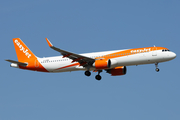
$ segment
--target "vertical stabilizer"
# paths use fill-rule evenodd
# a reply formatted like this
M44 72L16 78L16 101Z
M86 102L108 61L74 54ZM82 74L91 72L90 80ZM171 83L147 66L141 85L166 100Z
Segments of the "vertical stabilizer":
M33 54L33 53L23 42L20 38L13 38L13 41L17 56L19 62L25 62L30 59L35 58L37 57Z

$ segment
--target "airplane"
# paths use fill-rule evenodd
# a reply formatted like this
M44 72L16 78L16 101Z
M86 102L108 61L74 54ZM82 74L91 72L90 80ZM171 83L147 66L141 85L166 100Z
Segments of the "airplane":
M47 72L54 73L58 72L85 71L84 73L87 77L91 75L91 71L99 73L94 77L98 80L102 80L100 79L102 78L100 74L103 70L110 74L112 75L110 76L118 76L125 75L127 70L127 66L139 65L148 64L155 64L156 69L154 69L158 72L159 72L158 63L169 61L175 58L176 58L176 54L168 49L164 47L155 47L157 46L151 47L136 48L130 49L117 50L109 51L97 52L81 54L78 54L57 48L46 38L47 44L48 42L49 47L58 52L63 56L48 57L40 58L35 55L23 42L20 38L13 38L13 41L17 56L18 60L19 61L11 60L7 59L6 61L11 62L11 67L23 69L28 70L43 72Z

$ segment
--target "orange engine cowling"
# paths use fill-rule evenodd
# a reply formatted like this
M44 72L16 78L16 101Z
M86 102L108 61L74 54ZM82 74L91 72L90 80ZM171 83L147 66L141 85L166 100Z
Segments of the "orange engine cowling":
M116 76L125 75L126 74L127 70L126 66L122 66L120 67L116 67L112 69L107 70L107 73L111 74L111 76Z
M95 67L97 69L106 69L110 68L111 64L110 60L104 59L99 59L101 60L96 60L93 65L93 67Z
M96 60L93 65L93 67L95 67L97 69L108 69L113 68L117 66L118 66L118 62L116 60L112 59L107 59L109 60L105 59L99 59L101 60Z

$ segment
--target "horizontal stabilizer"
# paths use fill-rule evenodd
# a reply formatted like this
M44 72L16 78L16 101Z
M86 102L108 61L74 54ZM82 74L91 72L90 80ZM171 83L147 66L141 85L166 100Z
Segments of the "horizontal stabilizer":
M17 64L23 66L27 66L29 64L20 62L17 61L11 60L6 59L8 60L4 60L6 61Z

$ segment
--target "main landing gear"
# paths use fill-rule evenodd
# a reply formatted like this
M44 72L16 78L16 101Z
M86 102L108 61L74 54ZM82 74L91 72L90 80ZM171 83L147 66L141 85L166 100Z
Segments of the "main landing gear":
M85 75L88 76L92 75L91 74L91 72L89 71L85 71Z
M156 72L158 72L161 70L158 68L158 63L155 63L156 69L155 68Z
M96 80L101 80L102 76L101 78L100 74L102 71L103 70L99 70L98 73L99 74L95 76ZM90 76L91 74L91 72L89 71L85 71L85 73L83 73L87 76Z
M101 80L102 76L101 78L100 74L102 71L103 70L99 70L98 73L99 74L95 76L96 80Z

